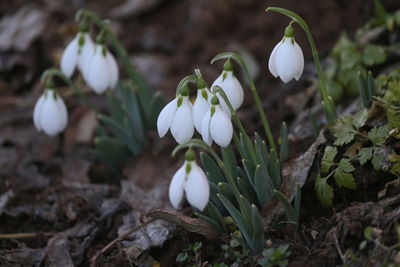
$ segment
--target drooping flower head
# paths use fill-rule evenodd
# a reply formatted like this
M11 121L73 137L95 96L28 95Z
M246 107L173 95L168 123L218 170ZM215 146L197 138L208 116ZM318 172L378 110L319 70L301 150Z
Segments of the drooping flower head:
M304 68L304 57L301 49L294 39L294 29L290 24L286 29L284 38L274 48L270 56L268 66L270 71L274 77L280 77L283 82L286 83L293 79L299 80Z
M233 135L233 128L230 116L225 113L222 109L218 97L214 95L211 100L211 105L209 109L205 115L202 122L201 134L204 142L211 145L213 141L222 147L227 147L230 143L232 139Z
M89 59L84 76L86 81L91 88L98 94L102 93L109 88L114 89L118 81L119 71L117 63L114 57L109 50L102 40L99 40L96 45L93 56Z
M189 99L189 88L186 86L184 86L176 98L165 106L160 113L157 120L157 128L159 136L162 137L170 130L172 135L176 141L180 144L184 143L190 140L194 133L194 125L192 115L192 104Z
M235 76L233 72L233 66L229 58L224 65L224 69L220 76L215 80L211 87L218 86L222 88L227 96L234 110L238 109L243 103L244 95L243 88L238 80ZM230 111L227 105L220 95L218 95L222 109L226 112L226 114L230 115Z
M185 155L186 159L183 165L174 175L171 181L169 188L169 198L172 205L175 209L178 209L182 203L185 196L190 205L196 208L201 211L203 211L207 204L209 200L210 193L210 189L208 181L206 176L204 172L197 164L195 160L195 154L190 148Z
M199 133L201 133L201 129L202 121L208 109L209 109L211 97L211 93L207 87L207 86L204 80L200 77L197 81L197 95L195 101L193 105L193 122L196 129Z
M60 133L65 130L67 123L68 119L68 115L66 107L64 102L60 96L53 88L44 90L44 92L35 104L33 116L34 124L36 128L39 132L43 131L50 136L54 136Z
M82 26L80 30L76 36L67 46L63 53L60 64L60 68L64 75L65 75L69 78L71 77L77 67L84 77L87 65L89 60L94 54L95 45L90 35L86 26Z

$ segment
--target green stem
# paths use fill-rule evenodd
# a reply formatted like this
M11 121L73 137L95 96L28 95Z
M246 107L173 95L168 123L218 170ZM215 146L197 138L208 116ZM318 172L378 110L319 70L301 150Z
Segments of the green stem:
M73 88L76 93L84 102L84 103L98 115L100 113L98 109L91 103L87 97L78 86L77 86L60 71L59 69L55 68L52 68L48 69L42 74L41 79L42 83L46 85L46 81L50 80L54 77L58 77L66 83L69 87Z
M211 62L212 63L218 60L223 59L231 58L235 60L243 69L244 71L250 87L250 90L255 101L257 110L260 115L261 120L271 149L275 150L276 152L276 146L270 126L266 115L263 108L260 98L258 94L255 86L247 67L242 58L238 55L234 53L229 52L225 52L218 55L213 58Z
M265 10L268 11L274 11L280 13L289 17L295 21L305 32L311 47L312 54L318 75L319 77L320 83L319 87L321 96L323 101L324 108L328 122L331 122L336 119L337 116L334 104L332 99L329 95L326 85L326 79L323 71L322 70L317 49L313 37L309 28L305 21L297 14L289 10L283 8L275 7L270 7Z
M76 15L76 20L87 19L91 20L96 26L102 29L106 29L105 33L108 40L114 48L117 55L128 74L138 93L141 109L146 115L146 120L147 124L149 123L148 119L151 112L148 108L151 102L152 96L152 91L150 87L144 78L132 64L130 60L129 56L127 52L116 36L108 27L109 23L107 21L103 21L97 14L89 10L81 9Z

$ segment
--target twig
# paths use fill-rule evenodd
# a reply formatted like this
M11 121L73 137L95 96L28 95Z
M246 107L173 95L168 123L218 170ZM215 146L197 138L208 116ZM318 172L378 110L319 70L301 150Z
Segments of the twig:
M158 219L151 219L133 228L119 236L115 239L113 240L104 247L94 255L91 259L91 266L95 266L96 261L98 257L106 252L113 246L118 242L119 242L128 238L132 233L149 224L153 222Z
M343 263L344 265L346 261L345 256L342 251L339 245L336 233L333 236L335 242L335 246L340 256Z
M20 233L4 234L0 234L0 239L15 239L32 238L39 237L41 236L50 237L54 235L54 233L46 232L39 233L41 232L37 233Z

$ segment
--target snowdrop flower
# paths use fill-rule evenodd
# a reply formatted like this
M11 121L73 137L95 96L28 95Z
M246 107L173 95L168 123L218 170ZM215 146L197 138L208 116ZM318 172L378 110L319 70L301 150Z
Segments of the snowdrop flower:
M186 160L182 167L175 173L170 184L169 189L169 198L172 205L177 210L182 203L185 195L190 205L196 208L202 212L207 205L209 200L210 193L210 189L208 181L204 171L196 164L194 153L190 148L186 154Z
M221 108L218 97L213 96L211 101L211 105L209 109L203 119L202 123L201 134L204 142L211 145L213 141L222 147L227 147L230 143L232 139L233 135L233 128L230 116L225 113Z
M198 87L196 99L193 105L193 122L196 129L200 134L201 132L201 127L204 116L209 108L209 102L211 94L205 83L203 79L198 79L197 84L197 89Z
M274 77L280 77L283 82L286 83L293 79L299 80L304 68L304 57L301 49L294 39L294 30L290 24L286 29L284 37L282 41L275 46L270 56L268 66L270 71Z
M91 88L98 94L102 93L109 88L113 89L116 85L118 81L119 71L117 63L114 57L104 44L99 43L96 44L94 53L87 65L85 74L84 75L86 81Z
M57 92L52 89L46 89L45 91L38 100L35 105L34 110L33 118L35 127L39 132L43 130L46 134L50 136L54 136L65 130L67 124L68 118L67 110L64 102Z
M221 87L224 91L234 110L238 109L243 103L244 95L243 88L237 78L234 76L232 63L228 60L224 65L224 69L220 76L215 80L211 87L217 86ZM220 95L218 95L222 109L228 114L230 115L231 113L228 106Z
M189 88L187 87L181 91L179 96L165 106L162 111L161 111L157 120L157 128L159 136L162 137L170 130L172 135L176 141L180 144L184 143L190 140L194 133L194 125L192 117L192 111L193 107L189 99Z
M60 64L60 68L64 75L70 78L74 72L76 67L80 70L83 76L85 75L86 68L90 59L93 55L95 46L93 41L87 31L80 31L72 41L68 45L64 51L61 60Z

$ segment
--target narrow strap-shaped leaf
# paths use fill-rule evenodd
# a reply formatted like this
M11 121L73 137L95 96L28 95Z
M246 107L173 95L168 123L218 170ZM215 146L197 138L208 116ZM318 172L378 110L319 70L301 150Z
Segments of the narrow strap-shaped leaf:
M295 201L294 203L295 219L296 223L300 222L299 221L300 213L301 197L301 189L299 184L297 184L296 191Z
M108 117L103 115L98 115L98 119L108 127L113 134L124 142L127 146L133 155L137 155L140 151L142 146L142 144L137 143L125 130L125 129L115 122L115 121Z
M236 170L237 172L236 165L237 167L235 155L234 153L231 145L227 146L229 147L223 148L221 149L223 162L226 167L228 172L230 173L231 177L237 177L237 175Z
M141 114L139 107L138 100L137 102L136 92L131 88L127 86L124 86L122 91L123 93L123 99L124 107L131 122L131 129L132 133L137 140L141 143L144 143L145 137L145 126L143 122L143 117L141 117L145 114Z
M286 160L288 158L289 154L289 150L288 135L287 127L285 122L283 122L281 126L280 135L280 162L282 162Z
M246 159L253 161L251 162L256 162L256 155L254 147L249 136L243 136L243 134L241 133L239 133L240 139L241 144L246 155Z
M279 188L281 183L281 175L280 164L276 154L275 151L271 151L269 165L269 173L272 179L275 188Z
M255 166L250 161L243 159L242 162L245 172L249 181L254 188L255 186L254 182L255 172Z
M220 182L226 182L226 181L220 169L214 159L207 154L205 153L200 153L200 159L201 157L202 164L205 170L208 175L209 180L217 184Z
M374 96L376 92L375 83L373 75L371 71L369 71L368 74L367 84L368 92L368 101L370 102L372 101L372 97Z
M246 224L246 223L243 216L227 198L219 194L218 195L218 196L225 207L228 211L230 215L237 225L243 236L247 242L251 241L251 235L250 230Z
M267 170L260 165L256 166L255 174L254 189L257 195L259 206L263 206L269 198L273 195L274 185L270 176L269 175Z
M237 182L240 192L252 203L258 203L258 201L256 193L253 188L252 185L245 180L240 177L237 177Z
M268 153L267 151L263 151L265 147L265 142L261 139L257 133L255 135L254 145L256 154L257 162L257 164L261 165L266 168L267 168L268 157Z
M264 229L261 216L259 212L257 207L254 205L252 205L252 217L251 215L252 221L252 229L253 229L251 245L252 251L258 254L265 245L264 233Z
M289 221L297 222L296 221L296 215L294 209L288 201L287 199L280 191L276 190L275 189L275 194L285 207L285 211Z
M227 233L229 231L226 225L224 218L221 213L218 209L213 203L209 203L207 206L207 209L211 217L212 218L221 226L222 232Z
M196 212L195 211L195 216L196 216L207 222L217 229L220 233L223 233L224 231L220 224L218 222L211 218L203 214Z
M122 107L122 104L112 92L108 92L110 93L107 93L107 103L111 113L111 117L115 120L120 124L124 123L123 122L123 119L125 115L125 113ZM117 86L117 90L119 89Z
M232 202L235 203L235 195L233 191L231 186L230 185L226 183L221 182L219 183L218 184L218 190L219 194L223 195L224 196Z

